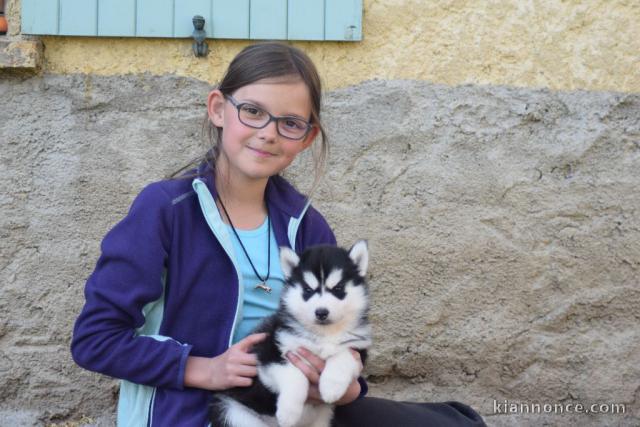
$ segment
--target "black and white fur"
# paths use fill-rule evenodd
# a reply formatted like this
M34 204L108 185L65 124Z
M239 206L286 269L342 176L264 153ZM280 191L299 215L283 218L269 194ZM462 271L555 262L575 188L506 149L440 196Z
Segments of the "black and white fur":
M254 332L268 332L268 338L252 347L258 358L258 375L250 387L239 387L215 393L211 413L212 426L237 427L329 427L333 414L334 403L342 397L359 372L359 365L350 352L350 347L358 350L364 363L367 348L371 345L371 331L368 319L368 288L365 278L368 265L368 251L366 241L360 240L349 251L335 246L318 246L307 249L300 257L291 249L280 248L280 259L285 282L278 311L263 322ZM288 352L296 352L299 347L305 347L327 361L319 382L320 394L326 405L313 405L306 403L309 385L306 376L284 356Z

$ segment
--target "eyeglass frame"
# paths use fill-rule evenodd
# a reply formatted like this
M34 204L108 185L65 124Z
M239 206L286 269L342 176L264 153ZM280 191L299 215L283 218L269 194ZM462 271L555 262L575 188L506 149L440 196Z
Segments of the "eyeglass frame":
M236 99L229 95L224 94L224 97L229 100L232 105L237 109L238 115L238 120L244 125L254 129L263 129L269 125L272 121L276 123L276 129L278 134L283 137L290 140L299 141L307 137L313 126L311 123L299 117L291 116L275 116L262 107L249 102L243 102L239 103ZM265 112L269 117L268 121L262 126L256 126L245 123L240 117L240 111L243 105L251 105ZM293 119L301 121L305 123L307 127L304 133L301 137L295 138L288 136L282 134L278 125L279 121L284 119Z

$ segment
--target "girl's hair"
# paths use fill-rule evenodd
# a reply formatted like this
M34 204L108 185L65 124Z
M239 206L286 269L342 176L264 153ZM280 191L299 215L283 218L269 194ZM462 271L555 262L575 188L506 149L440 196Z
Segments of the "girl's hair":
M309 57L299 49L283 43L275 42L264 42L247 46L232 60L222 80L217 88L225 95L231 95L240 88L264 79L300 79L308 87L311 103L311 124L319 128L320 140L312 144L312 153L314 164L314 179L309 195L314 192L322 176L328 152L328 143L326 134L320 119L321 101L321 82L315 66ZM175 173L170 176L175 178L183 171L205 160L214 171L215 164L220 152L219 146L222 134L222 128L214 126L206 114L203 126L203 135L206 135L210 149L203 155L195 159Z

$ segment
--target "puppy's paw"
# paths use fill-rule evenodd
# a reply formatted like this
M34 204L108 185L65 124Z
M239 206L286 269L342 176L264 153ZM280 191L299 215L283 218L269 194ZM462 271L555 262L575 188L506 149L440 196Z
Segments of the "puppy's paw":
M292 427L296 425L300 419L302 415L303 407L302 405L288 404L281 403L279 402L277 407L276 416L278 423L280 427Z
M323 401L330 404L335 402L341 398L345 393L351 381L349 377L334 375L330 375L330 373L325 371L320 377L319 386L319 390Z

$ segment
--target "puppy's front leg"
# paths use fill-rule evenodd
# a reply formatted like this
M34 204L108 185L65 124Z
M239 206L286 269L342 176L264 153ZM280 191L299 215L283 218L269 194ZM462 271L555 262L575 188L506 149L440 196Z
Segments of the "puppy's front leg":
M328 403L333 403L340 399L345 393L349 385L358 374L359 369L359 365L349 350L337 354L327 359L324 369L320 377L319 386L320 393L323 400Z
M280 372L280 374L276 380L278 384L279 393L277 401L277 406L276 417L280 427L292 427L300 420L306 399L308 395L309 384L308 380L302 371L290 363L287 363Z

